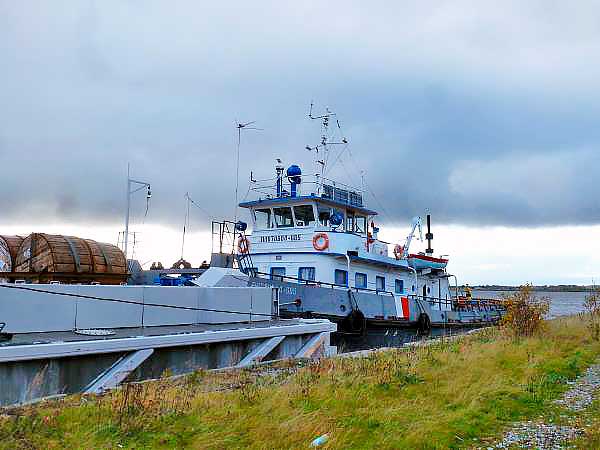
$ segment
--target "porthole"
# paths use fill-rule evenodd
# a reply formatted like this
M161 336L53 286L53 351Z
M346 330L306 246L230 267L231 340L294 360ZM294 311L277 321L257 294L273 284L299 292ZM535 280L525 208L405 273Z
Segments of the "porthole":
M430 287L427 287L427 293L429 294L431 292Z
M412 285L412 292L415 292L415 285Z

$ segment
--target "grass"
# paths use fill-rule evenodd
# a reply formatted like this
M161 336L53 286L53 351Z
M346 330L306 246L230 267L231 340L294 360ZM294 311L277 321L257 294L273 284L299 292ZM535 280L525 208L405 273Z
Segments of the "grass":
M101 397L72 397L12 412L0 420L0 449L38 448L307 448L315 437L328 433L330 440L321 448L393 448L426 449L467 448L478 446L497 436L512 422L537 417L549 409L552 400L567 388L566 382L574 378L600 356L600 343L593 339L581 317L552 320L541 335L519 339L512 338L498 330L491 330L452 341L440 342L429 346L374 353L364 358L329 358L296 370L285 364L274 375L262 376L247 370L228 373L200 372L176 381L168 380L127 386ZM585 437L592 443L600 444L600 431ZM596 407L598 415L595 419L600 426L600 410Z

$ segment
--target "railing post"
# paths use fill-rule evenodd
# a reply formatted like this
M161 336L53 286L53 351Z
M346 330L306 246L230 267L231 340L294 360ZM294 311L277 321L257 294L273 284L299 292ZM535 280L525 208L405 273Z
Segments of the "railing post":
M273 287L272 290L272 316L278 319L279 317L279 303L280 299L279 294L279 288L277 287ZM270 318L271 321L273 317Z

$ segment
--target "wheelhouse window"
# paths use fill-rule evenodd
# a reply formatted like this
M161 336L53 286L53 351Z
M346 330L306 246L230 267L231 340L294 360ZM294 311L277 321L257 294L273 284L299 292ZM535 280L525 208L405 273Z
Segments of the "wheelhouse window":
M367 288L367 274L357 272L355 275L355 287L358 288Z
M398 294L403 294L404 292L404 281L400 279L396 279L395 282L395 293Z
M315 281L316 277L315 271L315 267L300 267L298 271L298 277L300 281Z
M284 281L284 276L285 278L286 271L284 267L272 267L270 270L270 276L271 280L278 281Z
M335 269L335 274L335 278L334 276L336 286L337 285L346 286L348 286L348 274L346 270Z
M315 218L313 209L313 205L300 205L298 206L294 206L294 213L297 226L313 226L315 223Z
M256 209L254 213L255 213L255 220L257 229L265 229L272 228L273 224L271 214L271 209Z
M353 213L352 212L348 212L347 214L346 221L346 231L349 232L354 232L355 228L355 217Z
M294 227L293 221L292 210L290 207L276 207L278 208L273 208L273 212L276 224L278 228L289 227Z
M386 290L385 285L385 277L379 276L377 276L376 279L376 289L379 291L384 291Z
M367 231L367 218L364 216L356 216L355 231L357 233L361 234L365 234Z
M320 204L318 204L317 208L319 224L323 226L327 226L329 225L329 221L331 214L331 210L330 208Z

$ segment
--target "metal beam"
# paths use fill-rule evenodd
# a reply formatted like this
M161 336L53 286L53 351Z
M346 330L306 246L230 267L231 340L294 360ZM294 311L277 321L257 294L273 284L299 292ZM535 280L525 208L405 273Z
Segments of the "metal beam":
M155 351L152 349L145 349L136 351L119 359L119 360L108 369L100 375L85 388L84 393L87 394L99 394L120 384L127 376L144 362Z
M267 356L271 351L285 339L285 336L276 336L266 340L260 344L238 363L235 367L244 367L256 363L261 362L263 358Z
M301 319L299 323L278 325L269 327L239 328L231 330L209 330L197 333L190 333L170 334L154 336L139 336L133 337L89 340L70 342L63 341L40 344L32 344L0 346L0 363L16 361L58 358L62 357L130 351L153 348L162 348L186 345L194 345L223 342L286 336L290 335L313 334L319 332L334 332L337 328L336 324L323 319Z
M322 332L312 336L300 349L295 355L294 358L311 358L314 354L324 343L326 338L329 333Z

